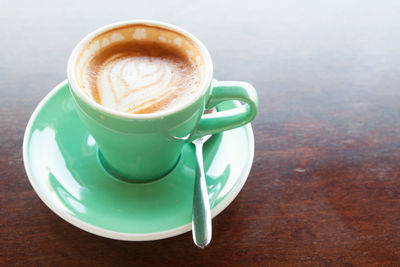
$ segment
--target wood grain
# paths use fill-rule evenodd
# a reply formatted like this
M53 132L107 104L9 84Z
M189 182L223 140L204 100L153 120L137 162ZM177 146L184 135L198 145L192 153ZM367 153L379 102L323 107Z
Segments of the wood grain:
M227 1L150 1L132 2L91 0L82 2L4 2L0 11L0 30L2 37L0 44L0 266L207 266L336 265L362 266L400 263L400 15L399 1L282 1L246 1L242 3ZM135 18L150 18L177 24L199 37L209 49L214 60L215 77L221 80L243 80L254 84L259 93L260 111L253 125L256 144L254 164L246 185L232 204L213 221L214 233L211 246L204 251L196 248L189 233L165 240L146 242L127 242L111 240L89 234L63 221L43 204L30 186L23 167L22 154L22 138L28 120L35 106L54 86L66 77L66 63L73 46L85 35L96 28L116 21Z

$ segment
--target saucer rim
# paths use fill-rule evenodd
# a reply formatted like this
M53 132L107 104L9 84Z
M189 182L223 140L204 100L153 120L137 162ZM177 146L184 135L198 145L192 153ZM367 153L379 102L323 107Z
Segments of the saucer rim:
M147 233L130 233L114 231L95 226L69 214L60 208L53 204L51 200L47 198L46 194L40 190L36 183L30 167L28 153L28 140L34 123L39 113L47 102L59 91L63 88L68 85L68 80L66 79L53 88L39 103L34 110L29 120L24 133L23 144L22 148L23 152L23 160L26 173L30 183L36 193L46 206L61 218L67 222L85 231L93 234L99 236L117 240L130 241L147 241L164 239L186 233L192 229L192 222L175 228L159 232ZM254 159L254 137L252 128L250 123L244 126L248 136L249 146L248 155L249 163L243 171L239 178L237 185L213 208L211 212L212 218L216 217L220 213L229 206L229 205L237 196L243 187L249 175Z

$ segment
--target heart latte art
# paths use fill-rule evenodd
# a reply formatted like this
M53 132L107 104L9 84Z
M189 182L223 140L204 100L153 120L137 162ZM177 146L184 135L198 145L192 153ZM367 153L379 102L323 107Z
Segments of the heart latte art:
M177 48L171 46L158 44L126 42L114 45L103 50L98 53L88 62L84 68L83 73L86 82L85 87L89 89L94 100L100 104L118 111L139 114L163 111L183 103L198 91L200 80L196 68L187 58L185 54Z

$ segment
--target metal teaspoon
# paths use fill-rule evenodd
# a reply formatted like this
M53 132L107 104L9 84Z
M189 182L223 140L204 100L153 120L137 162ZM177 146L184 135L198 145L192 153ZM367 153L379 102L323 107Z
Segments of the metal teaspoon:
M196 176L195 181L193 202L192 215L192 231L194 243L200 248L204 248L210 243L212 234L211 214L209 201L205 176L203 162L203 145L212 135L208 135L197 139L192 142L195 146L197 163Z

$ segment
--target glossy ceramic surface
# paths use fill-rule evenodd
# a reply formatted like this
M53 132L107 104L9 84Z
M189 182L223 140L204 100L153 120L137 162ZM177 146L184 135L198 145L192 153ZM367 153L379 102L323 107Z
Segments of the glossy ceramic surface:
M107 170L117 176L129 181L140 182L148 182L156 179L168 173L177 163L183 147L196 138L209 134L213 134L245 125L254 119L257 113L258 101L257 94L253 86L245 82L229 81L216 81L212 79L213 69L211 58L205 46L195 37L179 27L162 22L150 20L132 20L114 23L103 27L91 33L81 40L73 50L68 62L67 72L70 89L77 106L76 110L83 123L96 141L102 156L102 161ZM162 34L174 32L197 44L185 52L189 53L190 49L196 49L204 60L202 64L204 72L200 85L196 93L184 103L165 111L146 114L133 114L116 111L99 104L85 94L77 81L76 72L78 59L81 52L89 57L102 48L93 44L86 48L96 37L100 38L95 44L109 42L109 37L104 37L104 33L111 32L124 36L121 42L126 42L130 38L136 39L132 36L133 30L139 25L146 32L145 24L151 28L155 26L160 37L166 37ZM247 104L226 112L222 112L203 115L206 106L210 108L226 100L239 100ZM111 37L111 42L119 42L118 40ZM175 47L185 48L174 43ZM155 38L151 33L148 38Z
M165 238L183 233L191 229L191 215L196 164L193 144L185 145L177 165L168 175L154 182L138 184L125 182L115 178L104 170L100 163L97 144L79 119L65 80L46 96L33 113L25 132L23 152L25 166L30 182L39 196L51 210L70 223L89 232L106 237L124 240L151 240ZM227 207L240 191L246 180L251 167L254 153L254 140L250 124L243 127L228 131L213 137L204 145L204 160L210 204L213 217ZM222 110L235 107L235 102L225 102L224 106L219 105L218 109Z

